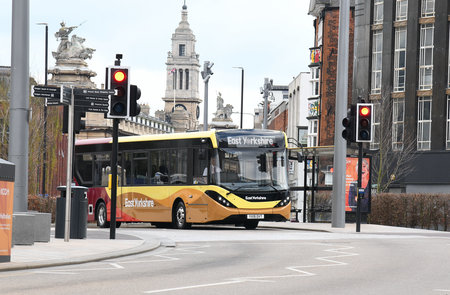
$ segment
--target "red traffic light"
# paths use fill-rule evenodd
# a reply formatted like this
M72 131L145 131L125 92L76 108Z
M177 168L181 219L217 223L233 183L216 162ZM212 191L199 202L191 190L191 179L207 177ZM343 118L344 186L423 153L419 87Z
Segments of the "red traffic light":
M113 73L113 78L115 82L120 83L125 81L127 77L126 73L124 72L126 71L118 70Z
M360 115L364 116L368 116L370 113L370 107L364 106L362 107L361 107L359 111L360 113Z

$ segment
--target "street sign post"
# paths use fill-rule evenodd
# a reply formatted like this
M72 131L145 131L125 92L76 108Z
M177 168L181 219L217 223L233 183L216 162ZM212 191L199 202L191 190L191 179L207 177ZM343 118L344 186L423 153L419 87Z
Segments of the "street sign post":
M49 86L35 85L32 89L32 96L36 97L47 98L47 106L61 105L63 104L68 106L71 102L72 96L72 88L65 86Z
M107 113L109 108L110 99L110 95L112 95L116 92L114 90L106 89L92 89L74 88L74 94L75 106L76 110L90 112Z

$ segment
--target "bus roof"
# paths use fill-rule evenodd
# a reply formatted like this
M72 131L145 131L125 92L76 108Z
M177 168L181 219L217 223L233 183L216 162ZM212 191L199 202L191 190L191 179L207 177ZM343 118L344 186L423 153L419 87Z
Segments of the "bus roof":
M119 143L134 142L152 141L165 140L184 139L205 138L210 138L215 146L215 130L211 131L202 131L198 132L178 133L156 134L128 136L119 137ZM76 141L77 146L83 145L102 144L107 144L112 143L112 137L104 138L81 139Z
M136 142L153 141L166 140L185 139L206 138L210 138L213 147L217 148L220 140L221 142L228 137L257 136L264 137L277 135L278 142L282 142L284 146L287 146L284 132L272 130L248 129L233 129L229 130L215 130L194 132L180 133L155 134L132 136L119 137L119 143ZM108 144L112 143L112 137L108 138L103 138L83 139L75 141L77 146L99 144Z

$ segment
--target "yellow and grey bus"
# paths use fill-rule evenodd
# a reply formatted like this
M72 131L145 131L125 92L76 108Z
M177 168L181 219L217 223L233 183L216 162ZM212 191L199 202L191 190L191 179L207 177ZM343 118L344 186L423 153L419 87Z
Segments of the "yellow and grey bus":
M286 136L283 132L268 130L232 130L214 131L119 137L117 202L116 213L116 222L148 222L158 227L188 228L193 224L233 224L250 229L257 228L259 221L287 221L290 216L290 201L288 187L286 144ZM94 222L101 227L108 227L110 219L110 174L112 139L108 138L77 140L75 150L75 179L78 185L88 187L88 220Z

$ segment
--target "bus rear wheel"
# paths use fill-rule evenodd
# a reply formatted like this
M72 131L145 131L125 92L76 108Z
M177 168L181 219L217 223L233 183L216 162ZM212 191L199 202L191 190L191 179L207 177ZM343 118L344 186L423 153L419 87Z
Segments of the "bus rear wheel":
M259 223L259 221L257 220L249 220L244 222L244 226L247 230L251 230L256 229Z
M177 229L183 229L190 228L190 224L186 222L186 208L183 202L181 201L176 204L172 219L173 227Z
M97 209L97 215L96 213L97 219L97 226L101 228L109 228L109 223L107 220L107 212L105 203L102 202L98 204Z

